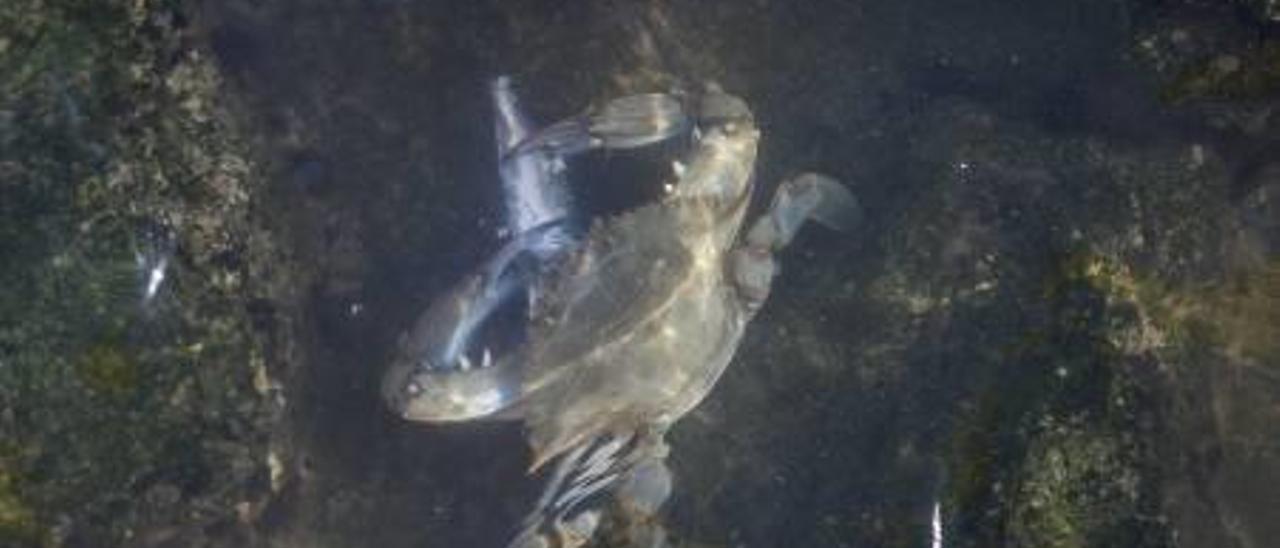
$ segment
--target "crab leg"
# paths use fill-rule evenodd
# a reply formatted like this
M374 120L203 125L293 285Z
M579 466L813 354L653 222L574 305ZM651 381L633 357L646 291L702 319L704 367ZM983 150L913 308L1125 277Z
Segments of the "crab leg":
M591 541L600 522L604 504L610 495L617 502L630 534L636 532L653 541L645 546L662 546L654 542L665 537L665 531L656 520L656 514L671 493L671 475L665 464L668 449L659 432L647 432L638 434L604 435L562 455L536 506L524 522L522 530L507 548L575 548Z
M767 213L755 222L745 236L743 245L733 253L732 260L734 279L749 309L758 308L768 296L772 279L776 272L773 255L789 243L806 220L813 220L830 228L843 232L851 230L861 219L862 211L857 199L849 190L832 178L820 174L806 173L783 183L775 195L771 206Z
M638 463L616 489L615 496L623 513L627 527L627 537L634 546L661 547L666 546L667 533L658 516L659 511L671 494L673 481L671 473L665 463L665 458L657 455L650 455Z

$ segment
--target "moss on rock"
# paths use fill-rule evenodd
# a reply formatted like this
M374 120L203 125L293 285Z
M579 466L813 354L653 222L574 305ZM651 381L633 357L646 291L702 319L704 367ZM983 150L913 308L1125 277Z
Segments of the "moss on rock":
M118 545L158 527L235 520L235 505L262 496L254 480L264 466L271 407L252 387L251 357L262 354L243 303L252 296L243 282L256 253L249 243L252 226L248 208L256 177L234 121L218 104L220 78L186 30L183 2L159 0L129 1L23 0L0 7L0 193L0 280L7 289L0 293L0 434L8 448L0 455L0 543L7 546ZM149 270L159 263L166 279L153 293L145 287Z
M1121 541L1135 540L1123 532L1116 531L1131 521L1139 503L1139 483L1142 478L1133 465L1133 449L1122 432L1094 431L1086 425L1051 420L1031 440L1011 497L1010 538L1016 546L1070 547L1125 545Z
M1255 100L1272 96L1280 91L1280 45L1268 42L1259 46L1235 52L1221 52L1192 64L1183 70L1161 89L1162 98L1175 103L1190 100L1204 99L1231 100Z

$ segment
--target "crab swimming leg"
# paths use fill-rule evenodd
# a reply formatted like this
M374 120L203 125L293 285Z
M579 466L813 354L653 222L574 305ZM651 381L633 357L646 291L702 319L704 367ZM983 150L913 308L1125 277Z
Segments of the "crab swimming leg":
M832 178L820 174L806 173L783 183L776 193L769 210L751 226L740 247L733 252L731 262L734 279L747 308L751 310L757 309L767 298L776 268L773 256L790 242L806 220L813 220L830 228L843 232L849 231L861 221L862 213L858 200L849 190Z
M641 434L603 435L561 455L534 509L525 520L520 533L508 544L508 548L574 548L584 545L594 537L607 503L612 499L620 511L625 535L633 541L644 540L636 546L665 546L665 531L654 517L671 493L671 475L665 464L668 449L659 432Z
M665 455L650 454L638 462L626 476L616 490L614 495L622 512L626 529L626 537L631 545L656 548L667 546L665 529L658 516L659 511L671 494L673 481L671 472L665 463Z

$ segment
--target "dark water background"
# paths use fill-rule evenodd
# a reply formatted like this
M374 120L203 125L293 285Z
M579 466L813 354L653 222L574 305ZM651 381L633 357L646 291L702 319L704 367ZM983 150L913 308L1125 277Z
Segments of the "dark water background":
M408 424L385 411L377 388L398 336L433 299L496 250L502 215L487 82L510 73L532 118L546 123L623 94L666 90L675 82L714 81L750 103L763 133L757 176L759 209L782 179L802 171L831 173L855 190L868 214L853 236L809 228L781 255L782 273L719 386L670 434L676 489L665 517L678 546L929 546L932 508L940 504L947 546L1271 546L1280 533L1280 366L1276 203L1280 194L1280 63L1274 1L1049 0L464 2L371 0L227 1L147 4L145 31L119 39L130 45L173 34L173 52L198 52L211 66L220 113L240 135L254 182L234 208L202 216L195 204L219 199L217 193L181 193L173 226L221 226L209 218L248 218L232 251L179 235L173 304L147 324L171 326L88 345L89 379L134 391L126 349L200 340L176 326L203 272L243 271L245 291L198 297L244 316L264 367L279 411L262 421L225 426L246 411L236 396L207 395L194 441L138 458L139 473L101 458L121 452L114 443L83 450L73 439L100 426L40 427L41 410L65 405L30 383L5 393L0 451L0 530L27 545L103 546L480 547L504 544L538 493L518 424ZM614 213L653 197L679 144L633 153L595 154L571 164L577 202L588 215ZM147 136L137 88L101 114ZM245 454L230 476L205 463L215 440ZM92 174L112 173L112 160L89 146L71 149ZM0 173L26 173L22 150L5 137ZM44 215L40 193L6 202L13 215ZM0 323L5 362L16 363L25 339ZM94 474L46 455L60 451L114 472ZM103 16L84 7L58 12L71 19ZM127 420L146 425L147 414L124 402ZM41 255L15 245L3 249L9 259ZM157 65L171 68L180 55L160 49ZM68 122L74 141L96 138ZM184 146L159 138L142 149ZM251 385L242 368L231 385ZM150 435L129 430L135 447ZM26 113L17 100L0 111ZM148 210L126 199L121 211ZM0 131L20 131L9 116Z
M281 536L314 546L493 546L505 541L538 487L522 474L527 455L514 425L427 427L397 421L382 410L375 388L393 340L430 299L492 252L500 214L486 83L497 74L514 74L534 118L547 122L620 93L654 90L670 77L713 80L750 101L765 135L757 173L765 197L781 177L807 169L833 174L855 187L871 215L858 234L848 238L810 229L786 254L774 297L743 340L738 359L708 402L677 427L672 439L678 486L669 521L678 536L715 546L924 546L933 503L945 500L949 545L989 545L1001 537L1025 545L1080 537L1093 545L1172 545L1172 535L1157 520L1163 497L1141 417L1162 413L1151 388L1160 359L1140 349L1104 356L1094 327L1062 326L1058 314L1105 327L1111 314L1105 289L1050 286L1077 283L1061 271L1085 239L1173 279L1211 275L1225 266L1216 248L1195 260L1178 248L1163 255L1146 247L1214 246L1218 228L1197 228L1194 234L1160 234L1206 195L1228 207L1242 167L1265 160L1230 128L1214 128L1198 112L1170 107L1134 38L1156 15L1129 2L1076 2L680 2L526 3L298 2L277 5L231 2L207 6L201 18L220 66L262 126L278 214L314 271L304 303L310 329L294 412L305 479L285 496L274 525ZM1105 454L1069 481L1098 481L1093 495L1046 494L1046 505L1098 504L1100 508L1046 510L1091 515L1082 526L1069 517L986 516L1005 494L1039 477L1015 464L1035 450L1028 438L1048 424L1069 424ZM582 206L604 209L634 202L652 167L639 160L590 158L574 167ZM1191 146L1207 147L1217 171L1207 176L1177 173ZM1133 380L1131 409L1112 410L1114 375ZM977 454L966 454L965 429L991 430ZM1129 197L1184 192L1152 207ZM1131 226L1155 244L1126 247ZM1142 479L1113 497L1107 483ZM1046 531L1057 518L1071 522L1068 532ZM644 49L642 31L657 41L657 51Z

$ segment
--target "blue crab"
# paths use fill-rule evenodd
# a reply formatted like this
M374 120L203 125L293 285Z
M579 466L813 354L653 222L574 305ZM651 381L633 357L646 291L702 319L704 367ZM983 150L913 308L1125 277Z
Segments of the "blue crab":
M557 461L546 487L510 547L580 546L592 538L601 520L604 500L614 498L641 545L664 546L665 533L654 518L672 489L665 432L706 397L732 359L747 324L767 299L776 268L774 257L809 218L841 231L853 227L861 212L854 195L830 177L808 173L781 183L767 212L740 235L754 185L753 173L760 133L745 102L713 85L695 95L654 94L626 97L519 139L510 139L510 104L503 79L495 87L499 117L499 155L507 182L512 162L526 162L525 170L544 174L534 185L549 190L563 183L563 156L594 148L628 148L656 142L696 125L697 140L663 199L613 218L596 221L584 234L570 230L563 210L531 217L487 264L430 306L404 341L384 380L383 393L391 409L408 420L430 422L507 419L523 421L533 453L531 472ZM500 356L466 357L476 328L498 305L523 292L530 300L527 336L515 349Z

